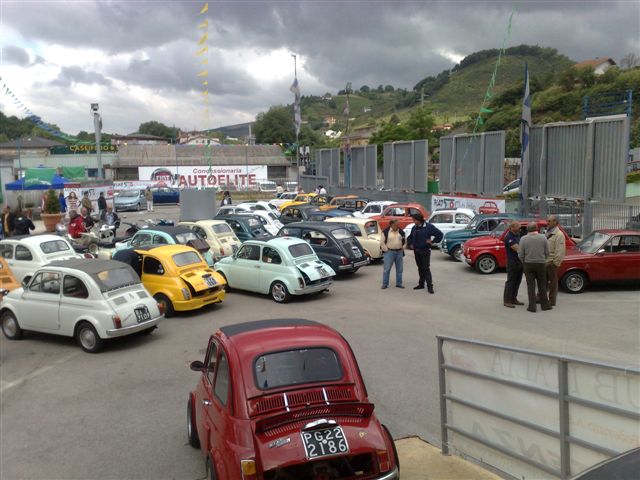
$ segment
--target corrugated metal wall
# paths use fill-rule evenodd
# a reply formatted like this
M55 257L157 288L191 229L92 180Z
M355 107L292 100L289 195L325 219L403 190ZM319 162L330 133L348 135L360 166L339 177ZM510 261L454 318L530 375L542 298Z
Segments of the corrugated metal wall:
M440 165L439 188L441 192L450 192L454 191L454 181L455 181L453 156L454 140L453 136L439 138L440 154Z
M587 152L587 142L588 126L584 121L562 125L548 126L545 131L546 141L544 155L541 160L541 182L542 190L546 196L565 198L580 198L584 196L586 189L586 177L585 173Z
M504 162L506 134L502 131L496 132L488 132L484 138L484 175L482 181L482 194L488 195L489 194L494 195L501 194L503 190L504 176Z
M320 149L315 152L316 166L316 174L319 176L327 177L328 181L327 182L329 186L338 186L340 182L340 149L335 148L333 149Z
M323 185L329 192L330 186L328 177L318 176L304 175L300 175L300 185L305 192L313 192L319 185Z
M427 191L428 155L428 144L427 140L416 140L418 141L395 142L384 144L383 157L383 169L385 188L389 188L395 190L411 190L419 192Z
M368 145L370 146L354 147L351 150L351 186L355 188L376 188L377 172L377 145Z
M594 154L593 187L592 198L601 201L611 201L615 202L624 200L626 187L626 161L629 148L629 133L630 123L627 116L623 119L600 120L596 122L594 137Z

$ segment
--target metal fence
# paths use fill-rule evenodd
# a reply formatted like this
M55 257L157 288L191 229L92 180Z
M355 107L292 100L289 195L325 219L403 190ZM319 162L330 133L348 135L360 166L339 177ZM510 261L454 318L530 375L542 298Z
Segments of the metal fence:
M496 195L502 193L504 172L505 144L505 131L500 131L477 134L470 134L440 137L440 191L450 193L456 192L483 195Z
M560 478L564 480L601 461L640 445L640 407L638 403L640 384L640 370L536 351L454 337L438 336L438 350L442 451L446 454L453 449L520 479Z
M384 184L385 188L395 190L411 190L419 192L427 192L428 164L428 144L427 140L417 140L415 141L409 141L385 143L383 146L383 170Z
M339 148L335 148L333 149L320 149L315 152L315 156L316 176L327 177L327 186L336 186L340 185L341 171L341 153Z
M377 181L377 145L367 145L369 146L355 147L351 148L351 160L350 167L351 171L349 176L351 183L350 187L370 189L375 189Z
M585 226L590 226L590 231L601 229L640 229L640 205L619 204L609 203L587 203L585 206Z
M303 190L305 192L313 192L318 186L322 185L328 190L330 190L329 180L328 177L307 175L300 175L300 180L299 185Z

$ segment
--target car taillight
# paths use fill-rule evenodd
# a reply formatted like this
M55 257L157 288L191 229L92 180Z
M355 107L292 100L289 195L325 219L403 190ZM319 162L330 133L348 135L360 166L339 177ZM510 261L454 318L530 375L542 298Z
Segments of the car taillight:
M347 258L343 256L341 258L341 263L344 265L348 265L350 263L348 259L349 258Z
M121 318L117 315L113 315L112 318L115 328L118 329L122 327L121 320Z
M223 258L225 256L224 249L223 247L220 247L220 254Z
M377 450L377 455L379 467L380 472L383 473L388 471L391 470L391 464L388 452L385 450Z
M257 480L257 472L256 465L254 460L241 460L241 464L242 480Z
M185 300L189 300L190 298L190 294L188 289L186 288L181 288L181 291Z
M300 288L304 288L305 284L304 280L302 279L304 278L298 277L298 281L299 285Z
M165 314L165 307L163 303L157 303L158 308L161 316Z

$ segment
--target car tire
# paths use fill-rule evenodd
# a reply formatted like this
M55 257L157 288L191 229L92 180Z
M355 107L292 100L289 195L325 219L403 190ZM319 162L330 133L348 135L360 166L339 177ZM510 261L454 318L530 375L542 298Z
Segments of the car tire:
M104 340L100 338L97 332L91 323L83 320L76 328L76 332L75 336L76 340L83 350L88 353L96 353L100 351L104 344Z
M561 281L561 285L564 290L569 293L574 294L582 293L586 289L588 282L587 276L582 272L577 270L568 272L562 277Z
M20 340L23 336L24 332L19 325L17 320L13 312L9 311L4 311L0 318L2 331L6 338L13 340Z
M477 259L475 263L475 268L479 273L486 274L490 274L494 273L497 269L497 264L496 260L493 256L488 254L484 254Z
M175 311L173 307L172 303L168 297L161 293L159 293L153 296L156 301L164 306L164 315L166 319L174 315Z
M277 303L286 303L290 301L291 297L286 286L283 282L279 281L274 281L271 285L269 291L272 299Z
M136 211L138 211L138 213L141 209L141 203L139 203L141 202L137 203L136 207Z
M462 247L463 246L456 246L450 254L452 258L459 262L463 262L464 260L464 253Z
M191 397L188 398L187 413L187 426L188 440L190 445L194 448L200 448L200 443L198 435L197 428L194 422L192 404Z
M208 457L205 464L206 470L206 480L215 480L217 479L213 465L210 459Z

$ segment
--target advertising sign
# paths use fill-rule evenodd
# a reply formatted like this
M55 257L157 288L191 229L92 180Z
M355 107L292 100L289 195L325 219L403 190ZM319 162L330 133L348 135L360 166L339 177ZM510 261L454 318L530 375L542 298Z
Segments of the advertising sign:
M78 185L71 185L67 184L64 189L64 194L68 211L75 210L79 213L81 206L81 201L85 192L88 192L92 205L93 211L96 212L98 211L97 201L101 192L107 200L107 205L113 206L114 190L113 185L82 186Z
M231 166L215 165L210 166L202 165L200 166L173 166L151 167L138 167L140 181L164 182L178 188L227 187L236 189L240 188L257 188L258 182L267 180L267 165L237 165Z
M504 213L506 210L506 203L504 199L485 197L475 197L455 195L436 195L432 195L431 206L432 211L445 209L468 208L479 214L482 213Z

